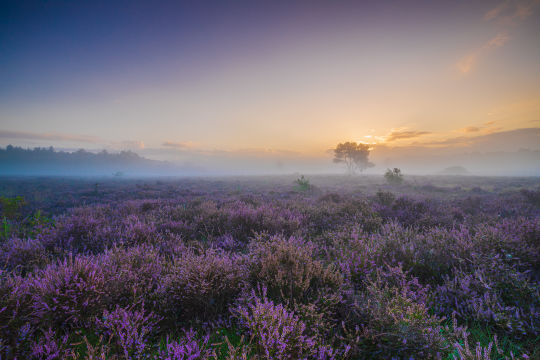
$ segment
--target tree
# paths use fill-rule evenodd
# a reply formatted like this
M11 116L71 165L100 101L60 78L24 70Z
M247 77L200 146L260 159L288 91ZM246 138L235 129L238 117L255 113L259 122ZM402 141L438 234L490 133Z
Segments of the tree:
M346 163L348 174L354 174L357 168L360 172L375 165L373 163L369 162L368 158L370 150L369 145L361 143L351 142L346 142L344 143L339 143L334 150L334 163Z
M384 176L389 184L394 185L398 185L402 183L403 181L403 176L400 169L398 168L394 168L393 170L389 169L388 168Z

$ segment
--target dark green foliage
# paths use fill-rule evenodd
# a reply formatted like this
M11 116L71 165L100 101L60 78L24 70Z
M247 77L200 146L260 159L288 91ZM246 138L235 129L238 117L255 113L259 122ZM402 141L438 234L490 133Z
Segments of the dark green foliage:
M12 198L8 197L0 196L0 213L4 217L10 220L14 220L20 216L20 210L25 203L24 198L21 196L12 197Z
M308 179L303 176L305 175L301 175L298 179L295 180L295 182L297 186L300 191L307 191L311 189L311 185Z

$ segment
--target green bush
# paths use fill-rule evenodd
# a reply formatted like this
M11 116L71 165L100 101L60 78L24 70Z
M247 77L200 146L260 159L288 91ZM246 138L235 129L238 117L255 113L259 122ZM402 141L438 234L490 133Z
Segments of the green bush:
M403 181L403 176L400 169L399 168L396 168L392 169L387 169L387 170L384 176L387 182L392 185L398 185L402 183Z

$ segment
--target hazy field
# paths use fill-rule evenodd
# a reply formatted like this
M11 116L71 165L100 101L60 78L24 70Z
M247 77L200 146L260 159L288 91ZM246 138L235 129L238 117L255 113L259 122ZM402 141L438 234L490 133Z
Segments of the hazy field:
M402 185L389 186L382 176L307 176L307 182L296 182L298 176L262 177L129 179L26 177L0 178L0 267L0 359L211 359L469 359L540 358L540 178L408 177Z

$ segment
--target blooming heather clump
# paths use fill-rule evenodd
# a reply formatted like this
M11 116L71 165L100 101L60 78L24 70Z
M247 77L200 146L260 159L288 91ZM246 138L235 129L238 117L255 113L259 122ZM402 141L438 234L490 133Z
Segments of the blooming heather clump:
M424 197L415 198L406 195L402 195L393 200L390 205L384 204L379 202L374 206L377 211L384 220L395 220L406 227L416 227L424 229L435 226L448 228L452 228L456 222L463 218L461 211L452 207L447 203Z
M306 325L294 313L290 312L281 304L277 305L266 297L266 291L263 289L263 296L259 297L253 292L248 302L233 309L233 314L238 320L240 325L248 330L251 341L254 345L257 357L263 359L294 359L315 358L317 351L317 345L316 340L306 334Z
M58 336L51 328L47 331L43 332L43 336L40 337L38 342L34 342L31 346L31 358L38 360L49 360L58 359L58 360L67 358L71 352L68 348L68 335Z
M35 329L29 324L32 303L28 283L20 276L10 274L4 271L0 270L0 337L2 348L0 351L0 355L8 358L14 354L25 349L20 349L25 346Z
M493 225L485 225L478 226L475 238L475 250L486 254L498 255L508 263L514 264L524 269L534 269L537 273L540 272L540 219L527 219L521 217L514 219L505 219Z
M400 265L394 267L389 265L386 266L378 267L368 281L368 287L373 287L374 284L394 289L398 289L400 293L417 303L426 304L429 298L429 293L430 287L421 284L417 278L404 271Z
M270 204L264 204L256 207L252 205L241 202L235 202L224 207L221 211L223 213L222 218L222 233L229 233L238 239L246 240L256 232L261 232L263 231L273 233L279 232L291 235L298 230L303 221L303 216L289 209L279 208Z
M160 237L154 221L146 221L141 215L131 213L136 210L129 203L119 209L114 209L109 206L97 206L93 208L80 208L73 210L71 216L64 216L59 218L54 229L42 236L42 240L51 251L61 254L76 253L98 253L117 245L124 245L129 246L154 243Z
M251 252L253 259L250 270L252 283L263 283L267 288L269 298L291 303L296 302L306 302L315 297L320 292L328 289L337 290L342 284L343 278L333 266L327 266L321 261L316 259L316 245L295 237L287 238L276 236L268 239L260 237L253 242Z
M428 309L424 303L418 301L418 295L412 294L409 283L395 282L395 278L389 281L387 276L378 274L375 279L371 280L364 291L350 296L348 308L344 310L343 339L351 348L350 352L355 358L368 359L374 356L378 358L391 358L399 355L398 359L419 358L436 358L448 351L448 345L442 334L443 329L440 319L429 314Z
M160 219L157 228L157 232L167 235L175 235L180 236L186 238L190 238L195 236L196 232L195 224L192 223L188 220L182 219L178 220L174 220Z
M167 216L160 220L160 231L177 233L187 238L208 239L214 238L229 234L239 241L245 243L254 233L264 231L273 233L280 232L291 235L299 230L303 222L303 215L288 208L284 208L274 204L266 203L257 206L241 201L229 199L223 202L213 201L206 201L196 202L171 209Z
M174 260L169 273L162 279L158 292L161 302L161 310L163 315L177 320L203 319L207 320L227 312L228 307L235 299L245 284L247 273L242 256L232 255L214 249L210 249L201 254L196 254L193 249L188 249Z
M164 258L160 255L155 247L146 245L142 245L124 249L120 248L116 248L103 254L100 260L105 280L105 292L104 296L109 303L122 306L129 306L135 303L143 302L148 306L154 306L156 301L156 291L167 271Z
M459 265L468 257L467 253L473 246L469 231L464 228L448 230L438 227L422 230L416 228L406 227L394 221L384 225L379 233L371 234L369 242L376 244L371 258L381 265L386 264L398 265L418 278L425 283L436 284L441 282L443 275L448 274L454 266Z
M101 265L91 257L76 256L67 258L57 264L49 265L44 269L34 274L29 278L32 301L32 316L36 322L42 326L71 327L85 326L98 314L100 314L105 305L105 292L106 284Z
M457 268L453 275L447 277L445 283L437 288L433 308L441 314L448 314L454 312L463 320L470 319L494 325L499 329L515 336L523 336L529 334L537 335L540 330L540 287L538 283L531 282L528 278L528 274L519 272L508 265L499 257L488 259L476 259L477 264L473 272L466 272Z
M99 337L97 341L92 341L88 340L88 337L84 336L82 341L77 344L79 350L74 352L68 359L79 360L116 360L123 359L123 355L119 353L113 353L114 349L110 348L110 341L105 343L103 336Z
M30 271L36 268L40 268L46 265L49 261L49 257L42 243L36 239L30 239L10 238L0 247L0 267L10 270L19 270L25 273Z
M376 231L381 225L381 218L365 201L353 200L339 202L319 202L318 206L311 207L305 210L307 214L306 224L307 230L310 235L318 235L330 230L336 230L345 224L350 223L359 224L365 231Z
M520 192L525 198L528 202L537 206L540 206L540 189L536 190L532 190L522 189Z
M375 256L378 250L378 245L371 241L370 234L363 231L362 228L356 225L343 226L340 230L326 232L320 237L321 249L324 255L323 259L327 262L335 264L342 275L347 286L351 287L363 287L368 276L376 269Z
M480 360L501 359L508 360L521 359L525 360L531 358L525 354L518 355L510 351L510 356L506 356L499 346L497 339L497 335L494 336L493 341L491 341L485 346L479 343L472 349L469 343L469 338L470 334L464 329L459 336L459 341L454 343L455 352L451 355L453 360Z
M146 358L146 354L151 350L151 346L148 342L149 337L155 329L158 319L153 313L147 313L143 310L136 310L132 308L125 309L118 306L116 309L110 312L105 310L101 318L95 320L98 328L103 331L105 336L111 339L117 353L122 354L125 359L141 359Z
M84 252L91 252L96 253L102 251L113 243L107 234L110 232L110 227L106 226L105 221L105 215L99 215L98 209L78 209L68 216L63 216L57 220L55 228L49 233L44 235L43 241L51 252L62 254Z
M226 233L226 235L221 236L216 239L213 244L214 247L220 248L227 251L236 251L241 250L242 246L241 242L240 242L230 235Z
M119 237L121 240L117 242L123 245L132 246L142 244L151 244L157 241L159 237L156 226L153 222L144 221L141 217L134 215L129 215L123 219L119 231L121 236Z
M160 360L188 360L192 359L203 360L215 358L215 353L210 347L209 340L211 338L207 335L198 340L197 335L193 329L189 329L179 341L170 341L167 339L165 350L160 350L158 358Z

